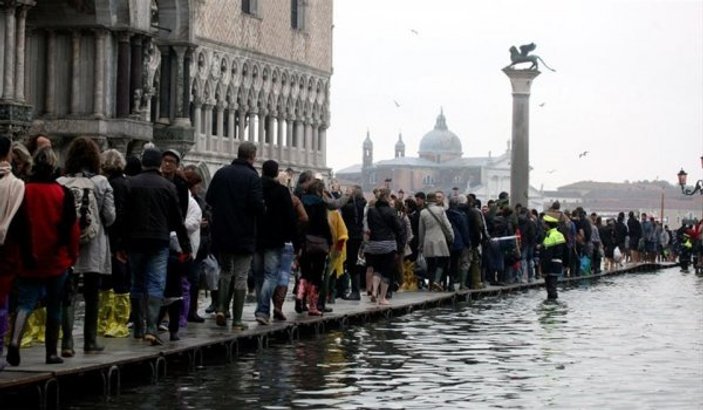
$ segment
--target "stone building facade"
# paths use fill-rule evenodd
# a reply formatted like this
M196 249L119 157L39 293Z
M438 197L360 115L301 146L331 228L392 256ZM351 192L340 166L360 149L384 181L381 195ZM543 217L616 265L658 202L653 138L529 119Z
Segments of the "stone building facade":
M114 147L127 154L138 153L145 142L152 141L162 148L175 148L187 154L186 161L203 164L203 169L211 172L235 158L239 143L246 140L258 143L260 159L276 159L285 167L326 172L326 131L329 125L329 94L332 69L332 0L0 0L0 132L10 132L16 138L39 134L48 135L60 149L76 136L92 136L103 148Z

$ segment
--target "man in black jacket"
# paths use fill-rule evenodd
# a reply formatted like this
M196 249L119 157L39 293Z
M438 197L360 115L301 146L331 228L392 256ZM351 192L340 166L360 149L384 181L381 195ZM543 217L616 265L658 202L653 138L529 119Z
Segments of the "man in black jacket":
M257 146L250 142L242 142L238 149L238 157L231 164L220 169L214 175L206 196L206 201L212 208L211 236L213 252L218 256L221 269L218 287L220 291L216 317L216 323L220 326L226 326L225 312L229 308L230 296L228 291L234 274L233 310L232 327L238 330L244 330L248 327L242 322L242 313L247 290L247 278L256 247L257 219L264 214L264 204L260 178L253 166L256 159Z
M297 217L294 210L291 195L288 190L276 180L278 173L278 162L269 160L262 164L262 176L261 181L265 210L264 216L258 219L258 228L256 253L254 257L254 274L257 292L257 307L254 316L259 324L269 325L271 299L282 302L287 292L287 286L277 286L279 267L286 242L291 242L295 239ZM275 319L285 320L283 313L279 310L274 310Z
M191 245L183 221L174 184L161 176L159 170L161 163L161 152L154 148L148 148L142 155L142 172L131 179L126 204L126 239L124 243L129 253L129 262L134 280L131 293L134 315L134 338L142 338L154 345L163 344L157 335L157 326L158 316L163 300L168 261L170 232L176 231L184 260L190 257ZM126 260L125 250L121 249L118 256L122 260ZM146 335L142 324L145 313L147 322Z

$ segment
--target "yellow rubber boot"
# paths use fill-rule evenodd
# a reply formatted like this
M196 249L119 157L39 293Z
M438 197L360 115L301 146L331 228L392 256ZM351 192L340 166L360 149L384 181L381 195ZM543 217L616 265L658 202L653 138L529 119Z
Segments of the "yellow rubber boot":
M39 309L35 309L27 320L26 327L21 342L21 347L24 348L32 346L36 344L44 344L45 334L44 330L46 321L46 308L41 308Z
M131 302L129 292L124 294L114 294L113 314L109 323L107 331L105 333L105 337L110 337L121 338L128 337L130 334L127 324L129 319L131 308Z
M115 295L113 290L99 291L98 312L98 319L97 334L100 336L104 336L109 328L109 326L113 319L114 313L114 299Z

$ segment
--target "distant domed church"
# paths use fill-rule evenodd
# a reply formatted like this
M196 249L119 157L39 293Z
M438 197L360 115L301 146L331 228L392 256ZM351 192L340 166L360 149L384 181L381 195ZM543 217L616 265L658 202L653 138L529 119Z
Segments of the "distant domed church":
M407 194L440 190L449 193L455 187L462 193L474 193L480 199L484 201L491 198L496 198L501 191L510 192L510 160L511 154L509 145L502 155L494 157L490 154L486 157L464 157L461 139L448 128L445 115L441 109L433 129L426 133L421 139L418 152L419 157L405 157L405 144L400 134L395 145L395 158L373 162L373 144L369 131L363 143L362 163L337 171L334 176L343 181L361 185L366 193L377 187L388 187L395 191L403 190ZM536 205L542 194L531 187L530 198Z

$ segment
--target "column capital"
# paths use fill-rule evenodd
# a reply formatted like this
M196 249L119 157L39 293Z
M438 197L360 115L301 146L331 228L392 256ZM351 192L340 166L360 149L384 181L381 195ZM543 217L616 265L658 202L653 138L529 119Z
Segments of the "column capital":
M224 111L227 106L226 102L222 101L219 101L215 103L215 107L216 107L218 113L220 113L224 112Z
M95 28L91 30L99 40L100 39L105 38L108 32L108 30L104 28Z
M122 31L117 34L118 40L118 42L123 43L129 43L131 38L133 34L127 31Z

